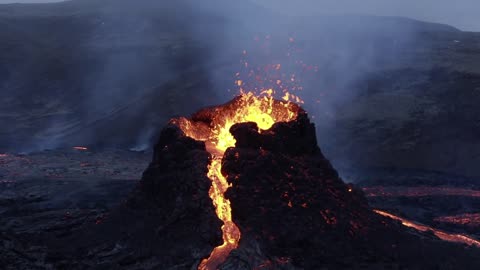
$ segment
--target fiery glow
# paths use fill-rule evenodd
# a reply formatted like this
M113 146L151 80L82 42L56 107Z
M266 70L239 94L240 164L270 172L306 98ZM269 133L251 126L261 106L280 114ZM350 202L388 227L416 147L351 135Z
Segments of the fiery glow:
M453 242L462 243L469 245L473 245L479 247L480 247L480 241L461 234L451 234L444 231L438 230L428 226L413 222L408 220L380 210L373 210L378 214L401 222L404 226L416 229L416 230L424 232L431 231L439 238L445 241Z
M240 232L237 226L233 223L232 218L230 203L224 196L225 191L229 188L229 184L221 172L223 155L228 148L235 146L236 141L230 132L230 128L237 123L255 122L261 132L270 129L275 123L292 121L296 118L300 109L295 103L300 104L304 103L300 96L290 94L304 89L301 85L303 76L298 77L280 63L274 63L259 66L252 55L246 49L242 53L239 69L235 76L234 84L241 94L231 102L222 106L205 110L191 120L184 118L179 118L173 120L184 132L188 136L197 140L204 141L208 152L212 155L212 160L208 168L208 176L212 182L209 193L215 207L217 215L223 222L222 230L224 244L214 249L209 258L201 262L199 269L217 269L220 264L224 262L231 251L237 247L240 239ZM268 44L271 38L268 34L265 38L265 44L261 44L261 51L269 54ZM295 63L296 68L305 63ZM274 100L274 95L284 100ZM257 37L253 40L257 42L261 39ZM295 42L292 36L290 44ZM255 92L247 92L243 89L247 89ZM278 90L278 95L273 89Z
M223 155L227 148L235 146L236 141L230 132L230 128L236 123L255 122L261 131L270 129L275 123L292 121L297 117L299 110L298 106L288 101L278 101L273 98L274 91L271 89L262 91L258 96L251 92L243 93L232 102L220 107L211 109L210 114L211 122L207 124L201 121L192 121L185 118L180 118L172 121L179 126L187 136L205 142L207 149L212 156L211 162L208 168L208 176L213 183L209 191L209 195L212 200L215 207L218 218L223 221L222 231L223 237L223 244L215 248L212 252L209 258L202 261L198 269L205 270L217 269L220 264L224 262L232 250L237 248L241 235L240 231L232 219L230 201L224 197L224 193L229 187L227 180L221 172Z
M226 149L235 145L235 140L229 130L236 123L255 122L261 130L266 130L273 126L275 122L287 122L295 119L298 111L298 106L291 103L297 99L287 100L284 102L278 101L273 98L274 92L271 88L256 95L251 92L243 93L236 99L234 103L228 105L224 108L218 108L210 126L206 127L201 124L192 122L184 118L174 120L184 132L188 136L197 140L205 141L209 152L221 157Z
M199 269L204 270L217 269L220 264L223 263L232 250L237 248L241 236L239 228L236 225L232 220L230 201L224 197L224 193L229 186L226 179L221 172L221 165L222 157L214 157L209 167L208 176L212 181L212 186L210 189L209 193L215 207L218 218L223 221L222 232L223 244L215 248L210 255L208 259L204 259L200 264Z

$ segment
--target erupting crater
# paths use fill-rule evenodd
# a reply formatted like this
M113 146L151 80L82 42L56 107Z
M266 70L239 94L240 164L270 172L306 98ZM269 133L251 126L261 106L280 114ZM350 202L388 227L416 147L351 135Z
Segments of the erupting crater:
M322 238L331 228L339 228L331 237L347 234L352 236L363 232L367 226L371 212L361 192L344 183L318 148L314 126L303 109L291 101L274 99L272 90L267 90L257 95L250 92L243 93L226 104L203 109L188 118L182 117L172 119L162 133L155 149L154 159L142 180L142 188L148 192L159 190L160 180L178 170L172 163L200 156L198 152L209 153L206 175L211 182L208 193L217 217L221 222L221 242L213 247L209 255L204 257L197 267L202 270L225 269L223 265L236 264L240 261L250 261L247 270L274 260L274 264L267 264L274 268L289 263L305 255L305 245L317 249L324 242ZM190 174L191 170L181 165L184 171L174 173L180 181L180 187L187 177L199 182ZM252 255L240 254L252 251L252 244L261 246L262 254L256 254L256 260L251 259ZM209 211L208 207L194 211ZM238 251L232 256L233 249ZM195 215L192 210L188 215ZM234 258L240 256L251 258Z
M153 255L161 262L164 269L238 270L249 269L352 269L362 263L371 264L378 268L410 268L427 269L442 263L438 261L424 261L424 256L438 256L438 250L448 251L454 259L469 256L461 246L450 246L427 233L419 237L395 220L372 211L362 190L343 182L331 164L323 155L318 145L315 127L304 110L293 102L273 99L273 90L266 90L259 95L244 93L223 105L203 109L191 116L172 119L162 131L154 150L153 159L143 176L138 189L133 193L124 212L119 211L116 218L110 218L112 225L117 220L124 220L125 212L142 217L142 229L139 233L133 225L127 228L135 234L155 235L148 243L139 242L138 247L157 246ZM151 228L145 228L145 224L152 224Z
M222 160L226 149L235 146L236 141L230 131L231 127L239 123L254 122L260 129L260 133L265 132L278 122L288 122L294 120L303 110L292 102L275 100L272 95L273 90L266 90L262 96L257 96L251 92L241 94L231 102L221 107L208 108L197 113L191 119L183 118L173 119L172 123L179 126L185 135L196 140L205 142L207 151L211 154L212 158L208 168L208 177L212 180L212 185L209 191L209 195L215 207L217 216L223 223L222 230L223 244L215 248L208 259L203 260L198 269L202 270L217 269L220 264L224 262L232 250L237 248L241 235L239 228L232 220L232 213L230 202L224 195L226 191L230 186L222 172Z

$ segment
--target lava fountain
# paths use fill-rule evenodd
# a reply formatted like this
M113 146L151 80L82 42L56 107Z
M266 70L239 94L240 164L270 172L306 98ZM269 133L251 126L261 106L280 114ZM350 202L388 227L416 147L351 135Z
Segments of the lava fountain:
M255 122L262 132L269 129L276 123L295 120L301 108L289 101L280 101L273 98L274 90L266 90L257 95L251 92L243 93L232 101L223 106L202 110L191 118L195 120L179 118L172 120L174 124L178 125L186 135L196 140L205 142L206 148L211 155L211 159L207 175L212 182L209 195L213 202L218 217L223 223L222 229L223 243L212 251L209 257L201 262L198 269L202 270L217 269L220 264L224 262L232 250L237 249L241 234L239 229L232 219L230 202L224 195L229 186L228 182L222 172L222 161L225 150L230 147L234 147L236 142L230 131L231 127L238 123Z

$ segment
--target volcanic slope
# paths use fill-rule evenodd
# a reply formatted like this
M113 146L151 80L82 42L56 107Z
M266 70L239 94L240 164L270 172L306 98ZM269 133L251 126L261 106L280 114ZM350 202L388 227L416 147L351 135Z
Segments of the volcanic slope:
M297 117L293 121L276 123L268 130L260 131L255 123L242 123L231 126L230 130L236 141L235 147L227 148L222 161L222 173L231 185L224 196L230 200L233 221L240 230L242 235L237 249L233 250L219 268L224 269L319 269L352 269L363 267L371 269L398 268L421 269L472 269L480 266L480 251L475 248L442 241L430 233L423 233L404 227L398 222L376 214L370 209L362 191L351 185L345 184L318 147L314 127L303 110L299 109ZM207 170L211 157L204 142L187 137L176 121L172 121L162 132L154 152L154 157L141 182L126 204L113 212L105 222L80 237L87 253L71 253L70 260L90 264L102 261L106 267L121 267L127 269L149 265L154 265L166 269L195 269L221 242L221 222L216 215L208 193L211 183L207 176ZM221 105L203 110L188 120L192 123L207 126L222 109ZM105 258L97 252L91 252L91 246L96 246L95 250L116 250L112 255ZM232 106L233 101L223 106ZM432 261L424 258L438 258Z

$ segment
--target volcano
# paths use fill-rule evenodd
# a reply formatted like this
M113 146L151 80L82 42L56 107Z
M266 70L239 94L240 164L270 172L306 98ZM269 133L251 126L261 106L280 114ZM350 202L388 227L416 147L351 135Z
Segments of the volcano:
M181 265L186 269L318 269L322 268L347 269L361 265L376 268L393 267L434 268L440 265L478 265L479 260L472 260L478 252L475 248L441 241L429 232L412 231L394 220L375 213L369 206L362 191L350 184L344 183L318 146L314 125L301 107L288 101L275 100L268 90L262 97L246 92L224 105L203 109L188 118L183 117L172 119L163 130L155 147L153 160L144 174L139 186L126 204L129 211L151 209L156 217L150 217L157 223L153 243L159 248L154 252L166 269L176 269ZM455 254L435 261L423 260L425 256L437 256L442 253Z
M477 242L463 236L451 237L430 227L414 224L383 211L371 209L362 189L344 182L319 148L314 124L310 120L306 111L296 104L287 100L275 100L273 91L267 90L260 94L244 93L225 104L203 109L191 116L171 119L161 131L153 152L153 157L141 179L121 203L102 215L73 218L70 213L60 220L51 220L49 227L42 223L36 228L17 234L2 233L0 264L13 266L7 269L158 269L238 269L465 269L477 269L480 265L480 251L476 246ZM113 184L105 189L114 189Z

